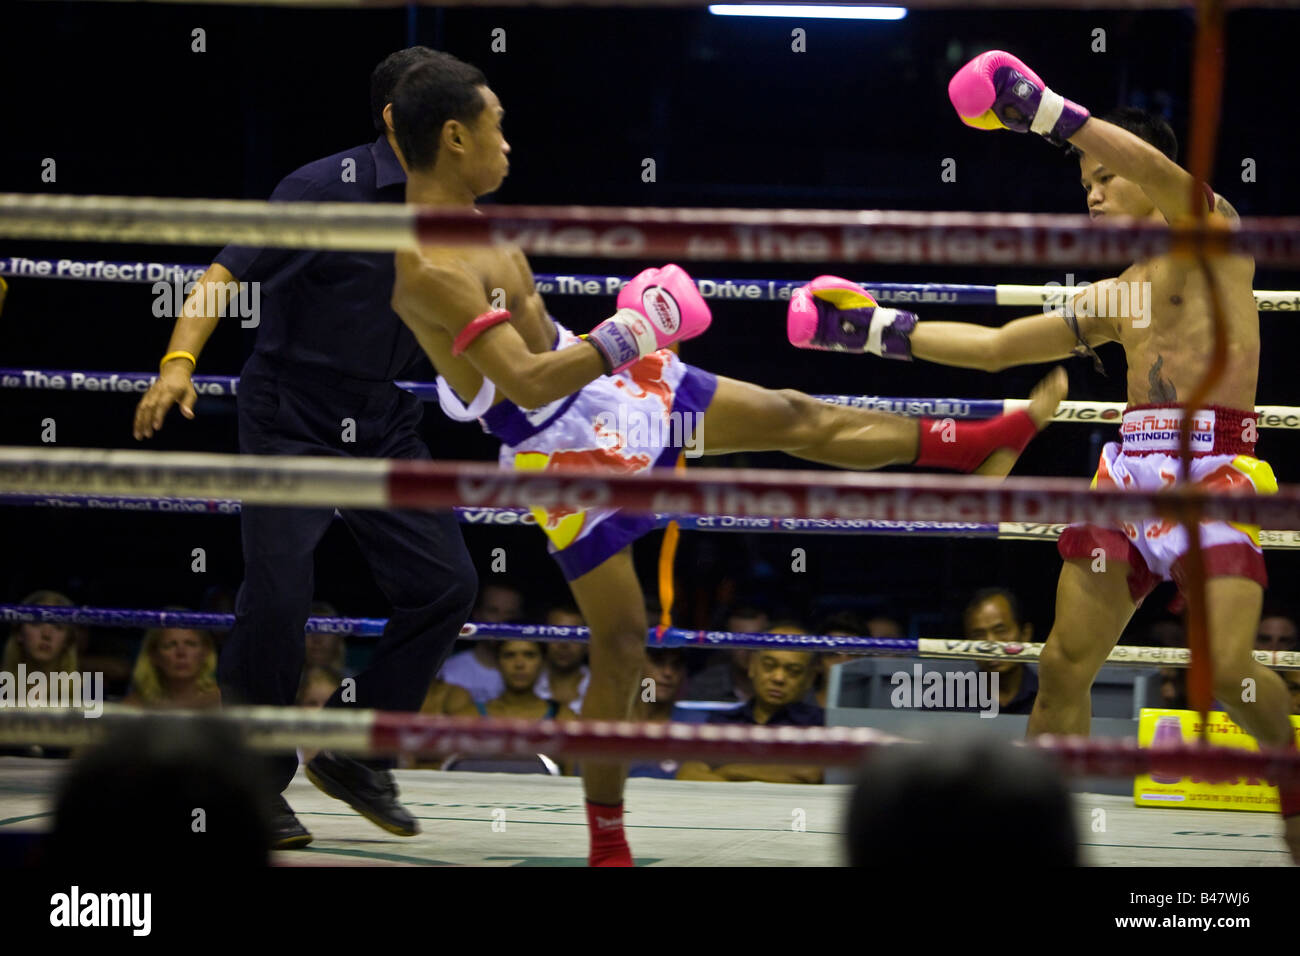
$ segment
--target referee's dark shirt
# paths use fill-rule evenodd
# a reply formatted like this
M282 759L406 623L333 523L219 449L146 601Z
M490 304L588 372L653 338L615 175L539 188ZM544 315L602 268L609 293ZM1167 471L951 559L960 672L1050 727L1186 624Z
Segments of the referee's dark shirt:
M414 337L389 306L395 276L393 252L370 253L247 247L230 245L214 259L242 282L260 281L260 311L254 351L281 364L322 368L359 380L388 382L428 367ZM363 202L403 202L406 176L385 137L305 165L282 180L271 195L271 201Z

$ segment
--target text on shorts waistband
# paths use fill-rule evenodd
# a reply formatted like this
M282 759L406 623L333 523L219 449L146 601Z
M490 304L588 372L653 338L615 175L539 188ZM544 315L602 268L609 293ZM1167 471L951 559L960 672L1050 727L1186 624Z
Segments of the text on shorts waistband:
M1254 455L1257 437L1258 413L1224 406L1210 405L1197 410L1192 416L1191 451L1193 455L1224 454ZM1185 409L1176 403L1131 406L1125 410L1120 428L1123 454L1138 455L1153 453L1178 454L1180 446L1180 435Z

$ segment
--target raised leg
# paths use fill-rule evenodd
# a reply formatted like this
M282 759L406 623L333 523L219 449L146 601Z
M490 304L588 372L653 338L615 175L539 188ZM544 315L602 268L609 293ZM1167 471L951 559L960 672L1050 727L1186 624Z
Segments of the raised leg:
M719 376L716 394L706 413L698 439L703 453L710 455L749 451L783 451L793 456L846 469L870 470L890 465L915 463L923 450L920 429L925 421L945 432L927 444L941 450L950 439L954 450L974 453L954 456L954 463L934 461L943 467L959 467L983 475L1005 476L1019 456L1020 447L1002 447L999 426L1012 417L990 422L930 422L867 409L827 404L795 390L772 390ZM1027 411L1035 429L1044 428L1067 391L1065 372L1056 368L1033 390ZM970 458L969 464L956 465L955 458Z

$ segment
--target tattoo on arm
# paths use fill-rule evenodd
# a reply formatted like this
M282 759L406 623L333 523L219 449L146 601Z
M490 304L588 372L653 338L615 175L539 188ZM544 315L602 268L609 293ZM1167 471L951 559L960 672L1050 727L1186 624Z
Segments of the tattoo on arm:
M1158 354L1157 359L1148 372L1149 390L1148 402L1170 402L1177 401L1177 394L1173 383L1160 375L1163 363L1163 356Z
M1072 350L1072 354L1079 357L1088 356L1092 358L1096 370L1105 377L1106 373L1105 367L1098 355L1088 342L1086 336L1081 330L1078 316L1071 309L1066 311L1064 318L1075 337L1077 343Z
M1224 197L1216 194L1215 211L1231 222L1236 222L1240 219L1239 215L1235 209Z

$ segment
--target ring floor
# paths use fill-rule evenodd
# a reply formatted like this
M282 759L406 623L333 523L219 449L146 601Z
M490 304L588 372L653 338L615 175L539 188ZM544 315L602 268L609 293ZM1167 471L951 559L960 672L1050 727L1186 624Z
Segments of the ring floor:
M353 865L583 866L587 844L580 780L570 777L399 770L396 775L404 804L419 819L423 832L411 839L389 835L319 791L300 772L285 795L315 839L306 849L276 853L276 863L335 866ZM840 836L848 787L633 779L629 783L625 824L639 866L818 866L842 864ZM1083 862L1095 866L1288 866L1279 817L1271 813L1137 808L1123 796L1076 794L1074 804ZM52 796L65 761L0 757L0 830L46 830L52 822Z

